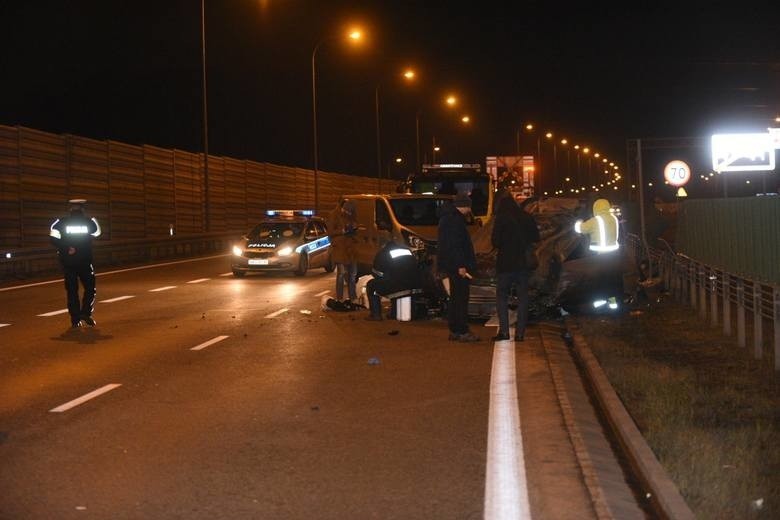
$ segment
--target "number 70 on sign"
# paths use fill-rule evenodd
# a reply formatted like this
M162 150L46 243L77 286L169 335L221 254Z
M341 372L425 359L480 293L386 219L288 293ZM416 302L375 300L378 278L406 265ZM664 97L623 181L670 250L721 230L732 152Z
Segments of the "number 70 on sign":
M673 160L666 165L664 169L664 178L670 185L677 186L683 186L691 179L691 172L689 167L685 162L678 160Z

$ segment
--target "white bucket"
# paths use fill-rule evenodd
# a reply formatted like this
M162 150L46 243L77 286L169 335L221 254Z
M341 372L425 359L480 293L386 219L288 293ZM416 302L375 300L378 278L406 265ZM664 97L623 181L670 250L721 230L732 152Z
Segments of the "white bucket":
M399 321L411 321L412 299L410 295L406 297L401 297L396 300L396 319Z

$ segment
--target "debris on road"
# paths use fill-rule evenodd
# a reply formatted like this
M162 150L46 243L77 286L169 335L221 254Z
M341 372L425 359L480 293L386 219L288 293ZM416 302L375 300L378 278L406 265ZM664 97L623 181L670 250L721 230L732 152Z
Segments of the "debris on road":
M371 365L378 365L380 364L380 360L376 357L373 357L368 360L368 364Z

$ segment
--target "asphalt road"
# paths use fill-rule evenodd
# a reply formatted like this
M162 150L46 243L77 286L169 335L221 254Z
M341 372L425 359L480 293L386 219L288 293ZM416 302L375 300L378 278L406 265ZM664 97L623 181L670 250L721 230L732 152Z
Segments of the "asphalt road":
M61 282L0 290L0 368L0 519L74 518L482 518L484 509L492 343L464 344L447 341L446 323L438 320L365 322L366 312L338 313L320 311L322 292L333 289L334 276L318 269L301 278L280 274L232 278L227 256L98 275L97 328L70 331L68 313L47 315L65 308L65 292ZM478 330L485 339L496 332L490 328Z

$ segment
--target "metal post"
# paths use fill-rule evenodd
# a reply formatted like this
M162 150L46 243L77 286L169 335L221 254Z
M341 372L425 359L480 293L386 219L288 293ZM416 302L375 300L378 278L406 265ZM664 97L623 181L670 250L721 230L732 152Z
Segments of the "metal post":
M746 347L745 327L745 307L744 284L743 280L739 279L737 281L737 334L739 347L744 348Z
M780 287L775 287L773 290L773 319L774 341L774 365L775 371L780 371Z
M699 281L699 313L702 320L706 320L706 313L707 311L706 306L706 293L707 289L706 276L706 267L701 266L698 273Z
M421 112L419 108L416 113L416 171L413 173L421 173L420 150L420 118Z
M754 359L761 359L763 352L763 337L762 316L761 311L762 305L761 290L761 286L758 282L753 282L753 316L754 328L753 335L754 351L753 353Z
M697 308L696 287L696 269L695 265L692 261L689 266L688 275L690 285L689 286L689 292L690 304L694 309Z
M713 270L710 277L710 289L711 297L710 295L711 319L711 324L713 327L717 326L718 313L717 280L717 271Z
M637 139L637 172L640 186L639 193L639 201L640 209L639 213L640 219L640 226L642 245L644 249L644 253L647 257L648 271L648 278L652 278L653 269L652 266L652 259L650 254L646 236L646 225L644 203L643 175L642 166L641 139ZM588 179L590 180L590 156L589 161Z
M731 325L731 304L730 297L731 293L730 280L730 276L728 273L724 273L722 283L723 311L723 317L724 321L723 326L723 335L730 336L732 332Z
M204 156L204 226L206 232L210 231L210 212L209 179L208 158L209 154L208 145L208 119L207 96L206 48L205 33L205 0L201 0L201 33L202 55L202 77L203 111L203 134Z
M377 172L378 192L381 192L381 175L382 171L381 149L380 126L379 90L379 85L377 82L375 89L375 108L376 130L377 165Z

